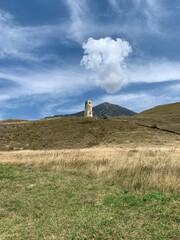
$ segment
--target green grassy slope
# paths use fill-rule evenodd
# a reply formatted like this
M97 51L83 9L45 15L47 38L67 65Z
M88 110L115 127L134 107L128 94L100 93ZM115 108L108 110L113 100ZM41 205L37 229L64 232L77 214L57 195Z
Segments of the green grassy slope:
M148 110L142 112L136 115L139 118L144 119L144 122L150 123L153 122L162 127L166 129L169 129L174 130L180 132L180 102L176 102L178 103L174 103L165 105L161 105Z
M178 192L166 191L160 191L138 192L120 188L118 184L112 185L102 182L100 178L92 178L79 175L73 175L35 168L35 167L28 168L4 165L0 169L0 240L49 239L64 239L68 240L73 239L79 240L84 239L102 239L106 240L115 239L150 239L162 239L166 240L171 239L179 239L179 214L178 202L179 196Z

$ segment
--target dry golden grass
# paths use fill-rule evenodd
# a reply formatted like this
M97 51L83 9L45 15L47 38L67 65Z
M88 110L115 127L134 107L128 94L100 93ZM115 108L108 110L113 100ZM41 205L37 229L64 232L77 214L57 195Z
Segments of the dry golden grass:
M154 147L130 148L117 148L95 148L71 150L59 150L37 151L24 151L0 152L0 164L10 164L39 167L45 169L62 172L68 172L74 174L80 174L92 177L100 177L101 180L116 184L124 188L132 188L136 190L142 190L144 191L153 189L162 190L180 190L180 184L179 180L180 172L180 148L176 148L162 147L158 148Z

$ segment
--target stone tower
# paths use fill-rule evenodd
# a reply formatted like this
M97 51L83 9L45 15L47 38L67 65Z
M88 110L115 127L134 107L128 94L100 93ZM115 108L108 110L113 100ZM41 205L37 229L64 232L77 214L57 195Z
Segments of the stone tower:
M93 117L92 102L91 100L86 100L85 104L85 108L84 115L86 117Z

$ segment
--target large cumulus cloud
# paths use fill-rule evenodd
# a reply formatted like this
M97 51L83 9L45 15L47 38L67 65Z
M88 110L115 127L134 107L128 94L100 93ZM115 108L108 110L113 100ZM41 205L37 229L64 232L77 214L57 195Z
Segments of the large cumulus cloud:
M110 93L114 93L121 89L121 87L127 84L128 80L125 71L126 65L125 60L132 51L132 48L128 42L119 38L115 40L109 37L105 37L107 38L102 38L97 40L90 37L87 42L83 44L84 55L81 61L81 65L84 65L86 69L92 70L95 74L94 81L95 79L96 84L100 86L108 92Z

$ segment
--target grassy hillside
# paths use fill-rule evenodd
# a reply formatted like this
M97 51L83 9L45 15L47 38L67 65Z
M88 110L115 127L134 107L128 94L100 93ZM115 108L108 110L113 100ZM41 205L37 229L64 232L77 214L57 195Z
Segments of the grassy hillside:
M180 132L180 102L176 102L178 103L174 103L165 105L158 106L148 110L141 112L142 113L135 115L139 118L144 119L144 122L149 124L153 122L154 123L161 127L167 129L171 129Z
M166 144L173 145L178 145L180 140L180 136L170 133L161 131L155 127L164 129L173 130L180 133L180 103L174 103L176 104L163 105L143 112L134 117L118 117L103 119L73 117L63 118L46 119L37 121L0 121L0 150L33 149L35 150L40 149L55 149L78 148L82 148L98 146L111 146L116 145L121 146L128 145L136 146L145 144L158 145ZM152 127L152 128L143 127L142 125L146 125Z
M175 103L169 104L157 106L151 109L149 109L138 114L138 116L145 117L149 117L157 119L162 118L160 119L164 118L167 119L171 119L175 121L179 120L180 116L180 102Z
M131 145L135 146L139 144L149 144L154 145L172 143L170 144L175 144L179 141L179 137L170 133L162 132L156 129L145 128L137 125L138 119L130 117L119 118L100 119L72 118L57 118L48 120L34 121L15 123L0 123L0 150L31 149L56 149L77 148L81 148L105 145L117 145L121 146L127 145L127 146Z

